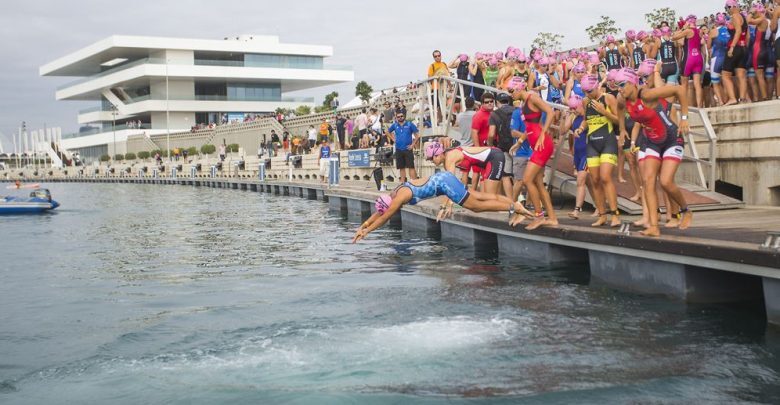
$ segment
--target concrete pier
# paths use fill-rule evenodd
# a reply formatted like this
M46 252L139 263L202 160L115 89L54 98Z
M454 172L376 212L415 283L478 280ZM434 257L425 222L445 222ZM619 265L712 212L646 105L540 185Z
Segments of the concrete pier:
M762 281L766 312L768 322L778 325L780 325L780 279L770 278L765 277Z
M424 233L430 236L439 235L441 234L440 222L439 224L433 219L427 217L407 210L402 210L401 213L402 228L404 231L419 232Z
M497 248L497 237L495 233L484 231L463 225L450 221L444 221L440 223L441 233L441 240L461 245L473 247L481 249L493 249Z
M352 219L366 220L371 214L371 208L369 203L365 201L354 199L347 199L347 205L348 217Z
M497 238L498 248L501 255L509 257L521 257L532 258L535 263L547 265L554 265L566 263L588 262L588 250L584 249L536 241L498 233Z

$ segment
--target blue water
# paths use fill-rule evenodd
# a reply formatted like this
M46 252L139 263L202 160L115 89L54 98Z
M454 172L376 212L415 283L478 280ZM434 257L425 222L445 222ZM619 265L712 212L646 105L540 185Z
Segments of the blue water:
M780 331L766 326L760 303L735 306L687 305L663 298L624 293L590 283L587 266L538 267L521 260L496 259L494 254L446 245L432 238L388 228L374 232L358 246L349 243L356 224L328 212L327 204L245 191L153 185L59 184L49 187L62 206L51 215L0 217L0 403L270 403L557 402L564 403L665 402L780 403Z

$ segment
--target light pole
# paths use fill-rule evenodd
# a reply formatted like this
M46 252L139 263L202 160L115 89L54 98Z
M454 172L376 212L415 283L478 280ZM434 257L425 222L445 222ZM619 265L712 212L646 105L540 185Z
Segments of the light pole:
M113 142L113 153L111 157L111 161L114 162L116 154L116 133L115 129L116 125L115 124L117 112L117 108L116 105L112 104L111 105L112 122Z
M165 66L166 74L166 129L167 149L166 153L169 159L169 162L171 162L170 143L170 129L169 98L169 79L168 68L169 60L166 54L166 62Z

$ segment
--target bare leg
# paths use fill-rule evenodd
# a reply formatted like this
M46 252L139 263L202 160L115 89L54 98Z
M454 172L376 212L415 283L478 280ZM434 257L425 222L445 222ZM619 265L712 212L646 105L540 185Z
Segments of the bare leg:
M701 74L693 74L693 84L695 92L696 102L697 107L701 108L703 105L703 92L701 80Z
M584 170L577 172L577 187L575 205L575 209L568 216L574 219L579 219L579 213L581 212L584 202L586 194L586 185L588 174L588 172Z
M714 82L712 86L717 100L718 101L712 105L714 106L721 105L725 102L724 95L723 86L719 83L715 84Z
M636 156L632 153L626 153L626 160L628 161L631 179L635 189L636 190L634 196L631 197L630 200L635 202L639 202L641 195L641 176L639 172L638 167Z
M602 174L598 167L591 167L589 171L593 186L593 198L599 216L598 220L590 226L597 227L604 225L607 221L607 214L604 207L605 199L605 195L603 187L603 179L601 178Z
M656 188L656 183L657 175L660 169L661 162L653 159L644 160L644 167L645 169L643 174L644 180L644 190L645 200L647 204L649 222L645 230L640 233L646 236L660 236L660 231L658 225L658 202Z
M626 154L620 145L619 144L618 153L618 160L617 165L618 181L621 183L625 183L627 182L623 175L626 158Z
M621 224L617 203L617 195L615 186L612 177L612 172L615 166L609 163L602 163L599 169L601 176L601 181L604 193L612 215L610 226L615 228Z
M748 94L747 71L746 69L738 68L736 70L737 80L739 84L739 88L740 102L744 102L748 103L752 102Z
M758 82L758 86L760 97L757 101L763 101L768 99L767 94L767 86L764 69L756 69L756 78Z
M660 168L660 172L659 176L661 185L669 195L670 199L677 203L680 208L681 216L679 225L680 229L687 229L691 225L693 214L689 209L682 193L674 181L675 174L679 166L679 162L672 160L664 160Z
M415 168L409 168L410 176L413 180L418 178Z
M483 189L482 191L487 193L499 195L498 191L500 183L500 181L494 180L484 180L483 183Z
M737 104L735 85L732 72L722 71L722 79L726 94L729 98L722 103L725 105L732 105Z

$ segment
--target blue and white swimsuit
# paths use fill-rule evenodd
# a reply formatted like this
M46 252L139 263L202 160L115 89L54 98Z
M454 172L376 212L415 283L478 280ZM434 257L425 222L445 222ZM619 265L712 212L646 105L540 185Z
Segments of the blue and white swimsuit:
M406 187L410 189L412 193L412 198L408 204L414 205L423 200L438 196L445 195L451 200L457 204L462 206L469 196L469 192L459 179L453 173L446 171L432 174L424 184L420 186L416 186L408 182L403 183L399 187Z

